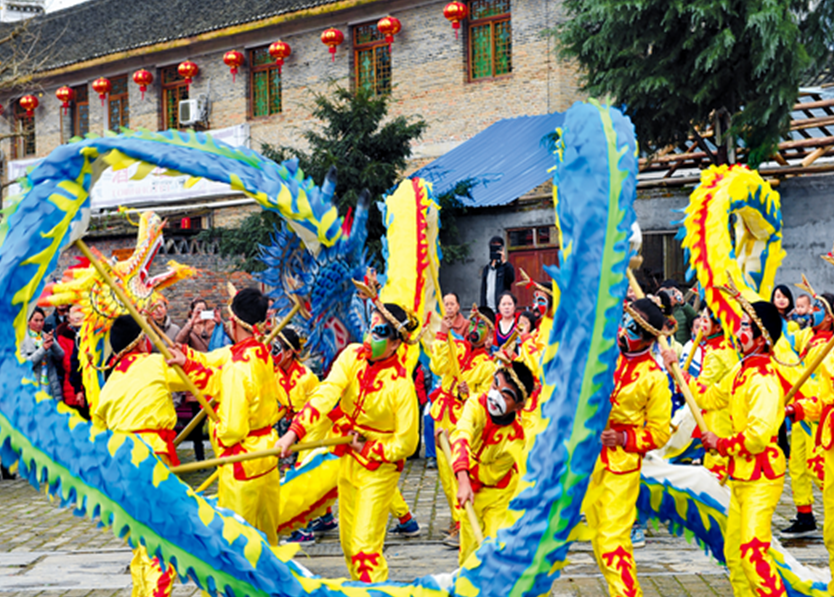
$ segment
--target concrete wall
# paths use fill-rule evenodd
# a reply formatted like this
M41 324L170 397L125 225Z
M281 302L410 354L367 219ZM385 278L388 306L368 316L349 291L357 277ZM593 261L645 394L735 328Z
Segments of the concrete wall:
M505 237L506 229L548 225L552 225L554 220L553 210L539 207L521 211L512 206L498 209L474 211L457 219L461 243L470 243L470 255L464 262L448 265L442 265L440 272L440 286L446 292L456 292L461 300L461 305L470 305L479 301L482 269L489 261L488 240L494 236Z

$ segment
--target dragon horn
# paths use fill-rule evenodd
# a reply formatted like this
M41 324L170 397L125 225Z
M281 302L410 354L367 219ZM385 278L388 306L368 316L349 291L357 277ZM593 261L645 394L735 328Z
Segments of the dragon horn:
M803 282L795 284L796 287L808 293L815 298L817 296L815 292L808 281L804 273L800 275ZM825 259L825 256L822 257Z
M233 283L229 281L227 281L227 291L229 294L230 299L232 299L236 296L237 292L237 290Z
M552 290L534 281L524 269L519 267L519 271L523 280L516 282L516 286L523 286L526 288L534 287L539 290L549 295L549 296L553 296Z
M827 262L833 265L834 265L834 248L831 249L833 250L824 255L821 255L821 258Z

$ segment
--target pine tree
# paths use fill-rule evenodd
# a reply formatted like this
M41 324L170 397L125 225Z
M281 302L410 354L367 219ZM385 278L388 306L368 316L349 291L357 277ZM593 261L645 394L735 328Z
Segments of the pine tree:
M680 143L692 134L708 155L712 154L699 134L714 123L723 145L713 161L727 162L725 139L739 141L749 149L748 163L754 167L771 156L789 126L791 106L795 103L803 77L824 64L829 54L834 0L564 0L567 20L553 31L561 56L577 61L583 78L583 90L592 96L610 98L615 105L621 105L634 123L642 146L647 152Z

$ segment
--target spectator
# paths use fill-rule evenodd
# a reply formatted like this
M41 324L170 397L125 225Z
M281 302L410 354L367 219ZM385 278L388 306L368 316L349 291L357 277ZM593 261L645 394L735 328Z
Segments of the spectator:
M32 363L36 384L44 391L54 398L60 400L63 394L61 378L64 352L59 344L55 340L52 332L43 332L45 317L44 311L36 306L28 322L28 329L21 346L21 352L24 358Z
M443 298L444 309L447 317L451 318L451 328L454 333L461 338L464 338L467 332L469 321L460 312L460 301L457 293L447 293Z
M517 320L517 324L520 338L520 343L522 342L537 329L538 319L538 316L532 311L527 310L520 313Z
M180 327L173 323L168 315L168 301L164 296L160 296L160 300L154 305L151 311L151 317L158 327L172 343L175 341L180 331ZM154 346L151 352L158 352L157 348Z
M44 332L52 332L57 329L60 324L68 322L68 316L70 309L70 304L57 305L52 313L47 317L46 317L43 329Z
M499 314L495 329L494 345L499 348L507 342L515 329L517 321L516 314L517 299L511 292L505 291L500 295L498 308Z
M810 296L805 294L801 294L796 298L794 311L790 316L791 320L797 323L802 330L810 324L811 304Z
M209 344L215 325L213 312L208 310L206 301L202 299L196 299L191 302L189 313L189 317L187 321L176 336L175 342L179 344L185 344L195 350L202 352L208 352L209 348ZM203 317L205 312L210 317Z
M489 306L493 312L497 311L497 306L502 293L510 290L515 279L514 268L507 260L503 238L496 236L489 240L490 261L483 269L479 304Z
M792 294L790 290L786 285L780 284L775 287L772 293L771 301L777 309L783 321L787 321L794 308L794 302Z
M692 323L698 316L693 306L684 301L683 294L674 280L666 280L660 286L660 290L665 290L671 300L672 308L672 314L677 324L677 330L674 336L675 340L681 345L689 341L691 336Z
M77 411L85 420L90 420L89 409L86 400L79 357L77 337L83 322L83 311L79 305L74 305L69 309L68 320L57 327L54 333L64 353L62 365L64 373L62 389L63 402Z

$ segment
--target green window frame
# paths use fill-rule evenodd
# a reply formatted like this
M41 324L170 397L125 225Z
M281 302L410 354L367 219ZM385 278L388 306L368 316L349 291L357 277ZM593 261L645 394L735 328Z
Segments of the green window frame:
M281 113L283 109L282 100L282 77L275 61L270 55L267 46L250 50L250 113L253 118L263 117Z
M469 5L469 20L467 32L468 36L469 75L470 81L484 80L509 75L512 71L511 0L470 0Z
M355 75L354 80L356 89L363 89L376 96L390 93L392 89L391 58L390 48L383 35L379 31L375 22L353 26L354 64Z

